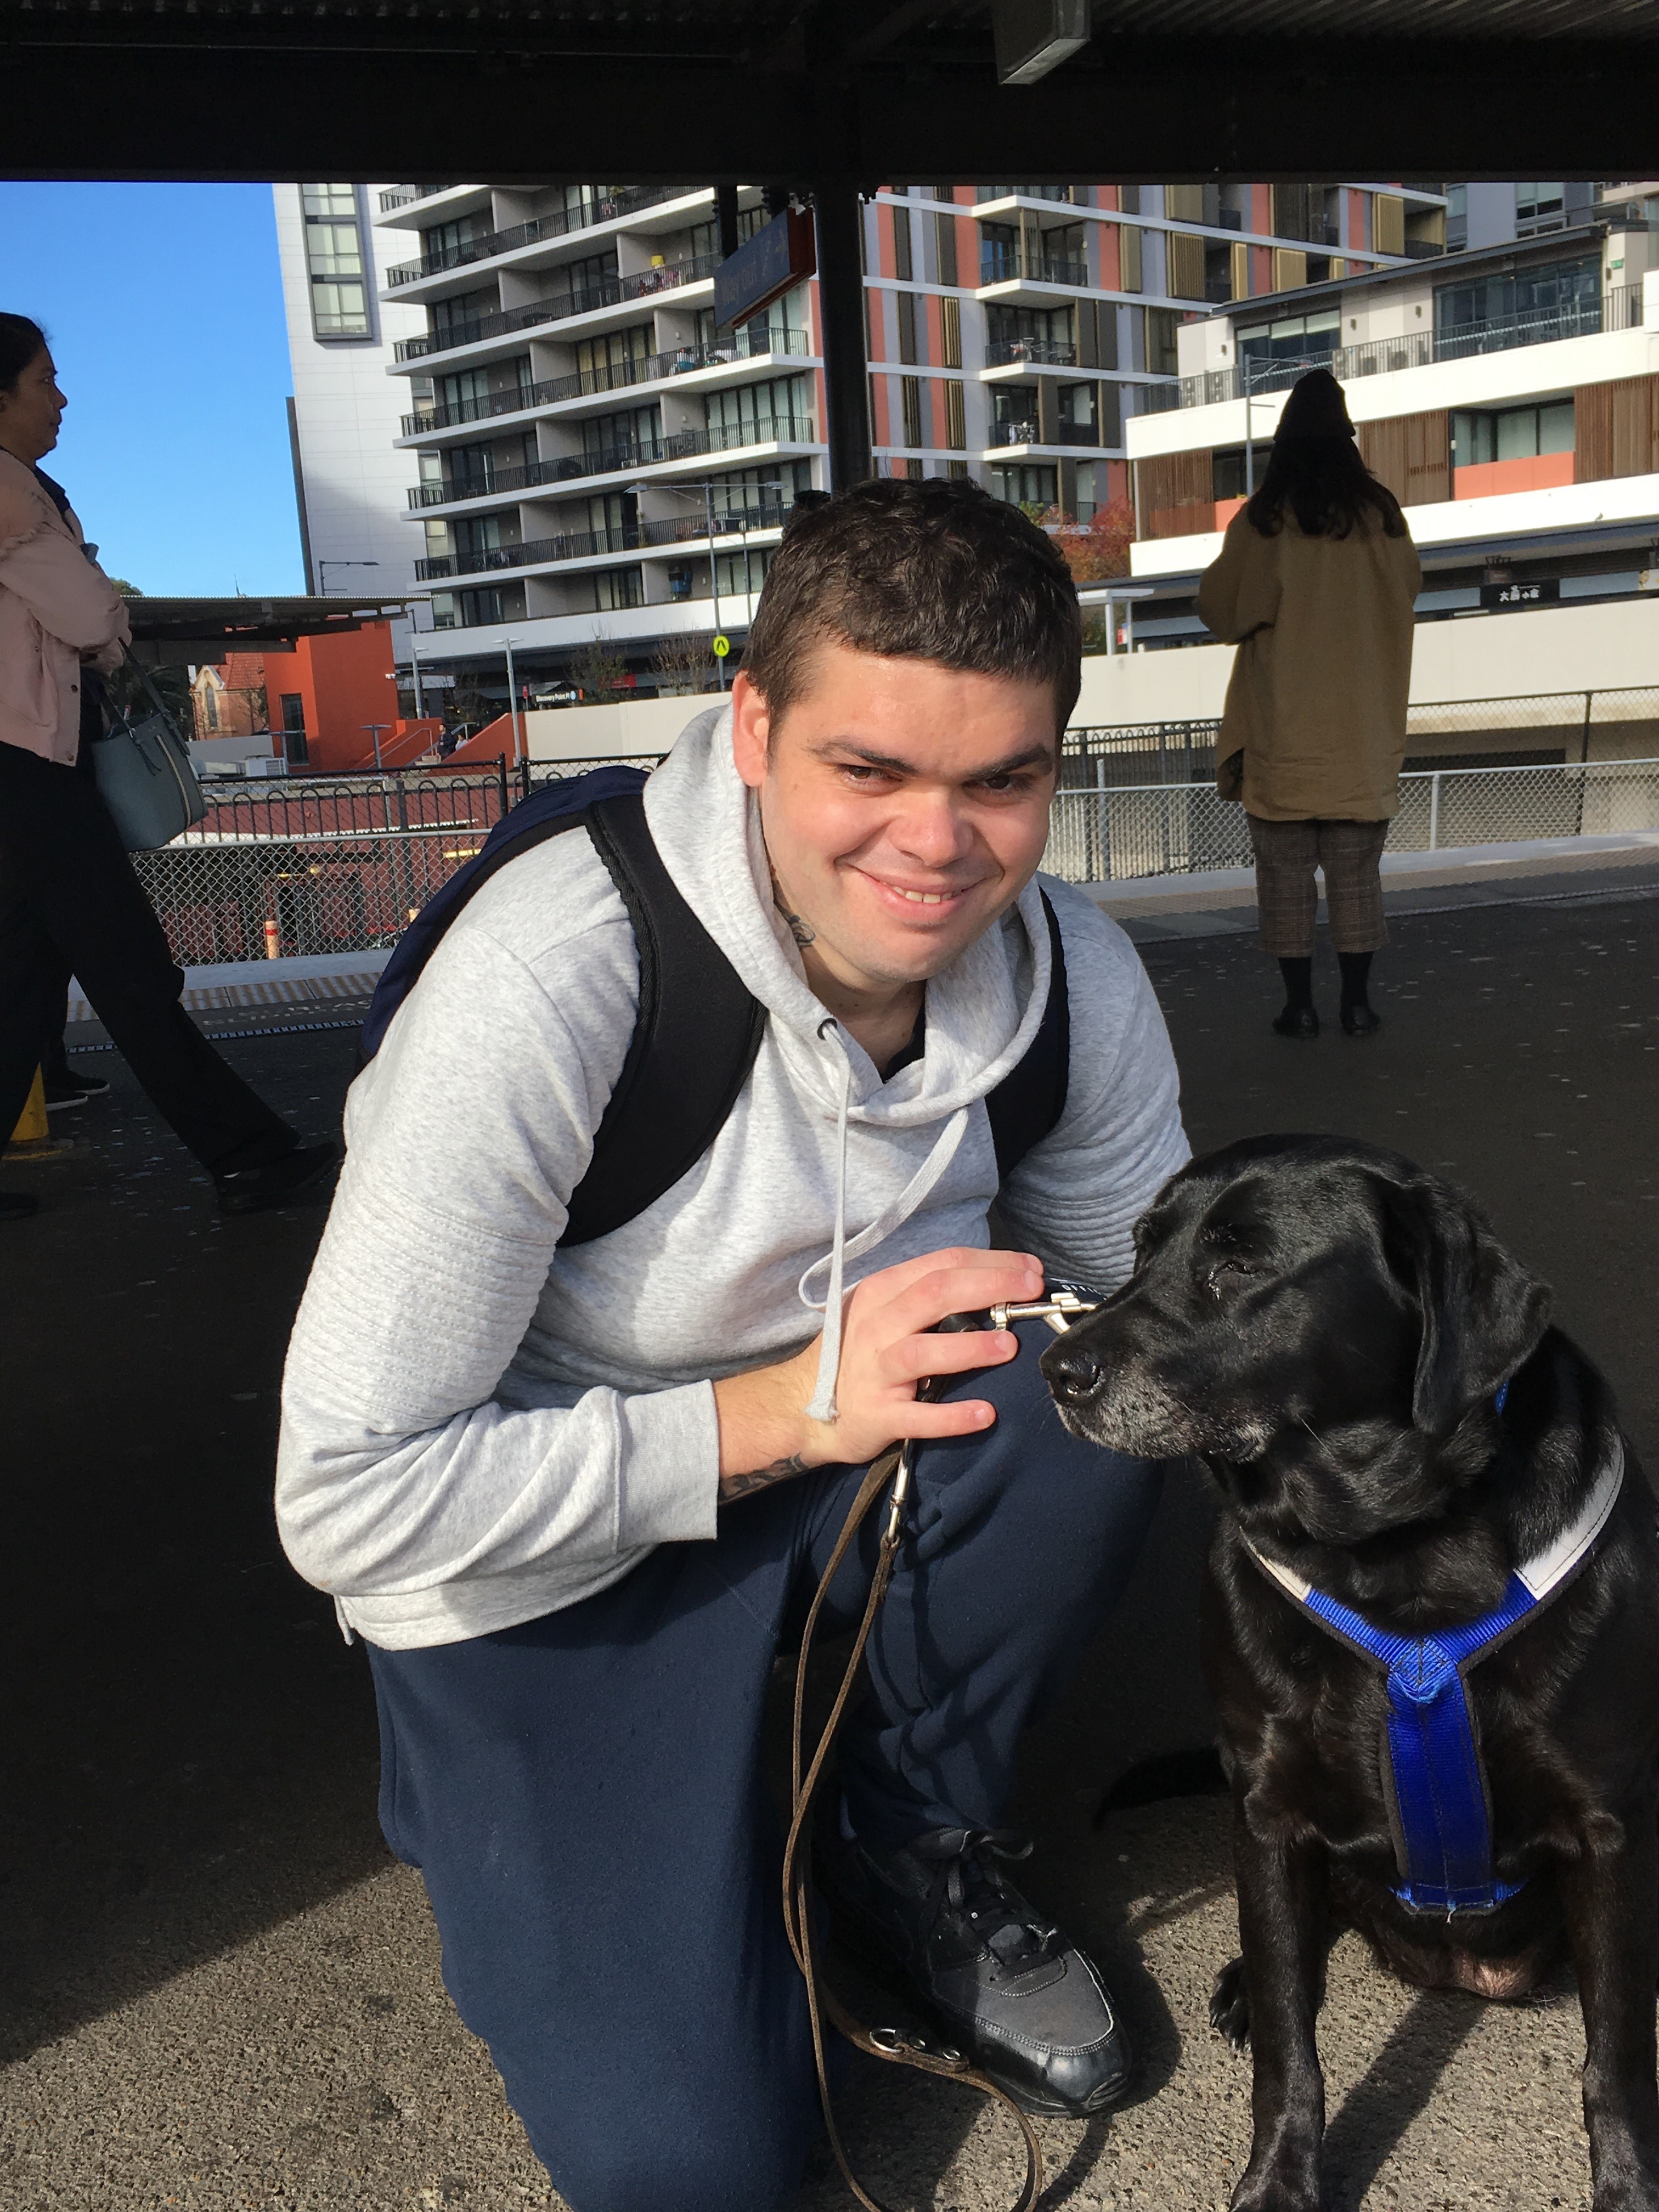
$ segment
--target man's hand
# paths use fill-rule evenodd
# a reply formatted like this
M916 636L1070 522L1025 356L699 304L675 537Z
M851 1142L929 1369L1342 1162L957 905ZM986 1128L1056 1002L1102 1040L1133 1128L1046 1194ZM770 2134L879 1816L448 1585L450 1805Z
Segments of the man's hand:
M898 1439L967 1435L991 1426L996 1413L988 1401L972 1399L941 1405L918 1401L915 1389L921 1380L1006 1363L1018 1353L1018 1340L1011 1332L933 1333L948 1315L1039 1297L1044 1283L1042 1265L1033 1255L957 1247L908 1261L871 1276L852 1291L846 1305L836 1393L838 1416L833 1424L809 1420L805 1410L813 1393L820 1351L820 1339L786 1362L714 1383L720 1439L720 1492L723 1503L822 1464L867 1462Z

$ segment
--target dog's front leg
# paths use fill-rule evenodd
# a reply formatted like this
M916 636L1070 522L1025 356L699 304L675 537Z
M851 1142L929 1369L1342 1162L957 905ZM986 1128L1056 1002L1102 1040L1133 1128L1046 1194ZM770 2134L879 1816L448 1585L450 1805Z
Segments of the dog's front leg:
M1623 1826L1608 1820L1606 1832L1587 1834L1577 1858L1558 1865L1557 1880L1577 1976L1586 2035L1583 2096L1590 2151L1595 2212L1659 2212L1659 2087L1656 2081L1655 1980L1659 1975L1659 1838L1653 1802L1629 1808Z
M1323 2084L1315 2039L1326 1950L1328 1862L1322 1845L1293 1838L1279 1823L1253 1817L1248 1790L1235 1789L1234 1844L1242 1952L1254 2065L1252 2149L1248 2168L1232 2198L1233 2212L1316 2212L1320 2201L1320 2155L1324 2127Z

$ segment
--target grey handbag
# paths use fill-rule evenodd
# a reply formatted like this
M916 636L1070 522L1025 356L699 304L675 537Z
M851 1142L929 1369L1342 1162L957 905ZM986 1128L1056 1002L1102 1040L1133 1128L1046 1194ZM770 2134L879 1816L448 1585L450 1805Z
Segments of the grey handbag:
M167 844L205 816L206 803L183 739L169 710L141 665L129 653L127 658L152 702L152 711L141 719L119 716L93 745L93 769L97 788L129 852L152 849Z

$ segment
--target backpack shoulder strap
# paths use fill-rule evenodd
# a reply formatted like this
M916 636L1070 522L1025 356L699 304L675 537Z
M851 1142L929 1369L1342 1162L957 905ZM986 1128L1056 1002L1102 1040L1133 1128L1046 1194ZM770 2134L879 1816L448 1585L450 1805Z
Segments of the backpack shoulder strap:
M994 1138L1000 1182L1005 1184L1025 1155L1054 1130L1064 1113L1069 1083L1070 1036L1067 978L1060 927L1053 905L1045 892L1041 894L1051 945L1051 967L1048 992L1040 1025L1025 1055L987 1097L986 1103Z
M672 882L651 836L640 794L601 799L586 809L586 827L628 911L637 947L640 972L639 1008L633 1039L598 1130L589 1168L571 1198L562 1246L586 1243L623 1226L663 1195L708 1149L730 1115L754 1062L767 1017Z

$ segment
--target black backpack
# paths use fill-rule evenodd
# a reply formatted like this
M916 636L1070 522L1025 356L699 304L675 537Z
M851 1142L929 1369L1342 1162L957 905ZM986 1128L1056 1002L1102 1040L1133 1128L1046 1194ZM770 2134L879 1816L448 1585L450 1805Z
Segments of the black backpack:
M667 1191L713 1144L748 1079L767 1016L686 902L664 866L644 817L644 770L605 768L546 786L497 822L479 853L442 886L405 930L379 980L362 1031L362 1059L373 1058L395 1015L457 915L501 867L547 838L581 826L605 862L632 922L640 966L639 1007L631 1044L596 1133L589 1168L570 1198L562 1245L588 1243L630 1222ZM1069 1012L1063 951L1056 916L1043 896L1053 957L1049 991L1040 1027L1026 1055L986 1098L1001 1181L1056 1125L1065 1107L1069 1067Z

